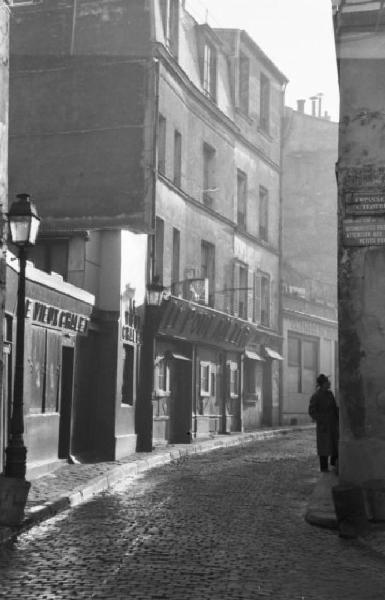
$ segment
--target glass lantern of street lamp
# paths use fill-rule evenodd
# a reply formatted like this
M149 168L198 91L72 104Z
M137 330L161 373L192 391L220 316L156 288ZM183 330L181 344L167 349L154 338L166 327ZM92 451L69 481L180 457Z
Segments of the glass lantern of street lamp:
M35 245L40 223L40 220L35 205L32 203L28 194L18 194L17 199L10 207L8 214L8 219L10 232L11 242L18 247L25 247Z
M154 278L153 282L147 285L146 297L147 305L152 306L159 306L161 305L165 288L161 283L160 285L158 278Z

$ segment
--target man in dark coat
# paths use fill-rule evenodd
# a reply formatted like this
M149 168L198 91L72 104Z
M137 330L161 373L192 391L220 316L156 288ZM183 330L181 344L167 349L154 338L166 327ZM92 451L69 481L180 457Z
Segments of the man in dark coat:
M319 456L320 466L321 472L328 471L328 462L329 456L331 466L337 466L338 452L339 426L339 410L333 394L330 390L330 382L327 376L320 374L317 378L317 389L310 399L309 410L309 415L316 423L317 452Z

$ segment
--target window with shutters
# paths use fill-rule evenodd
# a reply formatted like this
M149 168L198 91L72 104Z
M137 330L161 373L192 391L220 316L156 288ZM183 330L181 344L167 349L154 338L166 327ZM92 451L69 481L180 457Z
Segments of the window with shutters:
M270 304L271 300L270 295L270 276L266 274L262 274L261 277L261 321L260 321L263 326L270 327Z
M160 4L162 20L165 42L167 47L176 58L178 57L179 41L179 0L160 0Z
M239 107L242 112L247 115L249 114L249 102L250 68L250 60L245 54L241 52L239 58Z
M164 248L164 222L162 218L156 217L155 238L155 251L154 272L154 276L158 278L159 283L163 284L163 270Z
M202 240L201 245L201 278L208 278L209 293L209 297L208 302L209 306L214 307L215 303L215 246L207 241Z
M259 192L259 236L263 241L268 241L269 214L269 194L267 189L260 185Z
M237 224L240 229L246 229L247 200L247 175L239 169L237 171Z
M260 80L260 128L267 133L269 133L270 127L270 81L267 76L263 73L261 73Z
M261 277L257 272L254 276L254 283L253 306L253 320L256 324L261 322Z
M239 265L239 309L238 316L243 319L247 319L248 315L247 311L248 289L248 270L247 266Z
M182 137L179 131L175 130L174 135L174 172L173 181L176 186L180 188L181 186L182 164Z
M165 175L166 173L166 120L160 113L158 121L158 170L160 174Z

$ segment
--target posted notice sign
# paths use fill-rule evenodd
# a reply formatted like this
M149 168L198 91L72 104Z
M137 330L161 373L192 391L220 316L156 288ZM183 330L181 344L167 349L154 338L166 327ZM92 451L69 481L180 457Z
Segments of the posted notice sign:
M376 214L385 214L385 193L363 192L353 192L345 195L345 208L347 214L367 215Z
M364 217L357 219L345 219L343 223L343 241L345 246L372 246L385 245L385 218Z

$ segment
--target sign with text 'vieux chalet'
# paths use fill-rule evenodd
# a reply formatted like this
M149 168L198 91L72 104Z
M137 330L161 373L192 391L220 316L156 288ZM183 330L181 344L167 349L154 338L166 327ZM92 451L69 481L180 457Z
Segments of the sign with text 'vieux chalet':
M89 319L85 316L34 300L28 298L26 300L25 311L26 318L31 318L34 323L42 324L59 329L72 331L78 333L83 334L87 333Z

